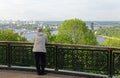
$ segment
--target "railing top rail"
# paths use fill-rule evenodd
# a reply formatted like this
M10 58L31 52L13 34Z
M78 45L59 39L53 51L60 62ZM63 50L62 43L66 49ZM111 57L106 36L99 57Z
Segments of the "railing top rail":
M0 44L34 44L32 42L28 42L20 41L0 41Z
M120 48L118 47L113 47L103 46L99 46L87 45L73 44L66 44L56 43L52 44L54 43L49 43L46 45L54 46L67 47L81 48L91 49L95 49L108 50L120 50ZM33 42L29 42L15 41L0 41L0 44L28 44L33 45Z
M92 49L96 49L100 50L98 49L103 50L120 50L120 48L118 47L113 47L103 46L99 46L95 45L97 46L93 45L95 46L91 45L86 45L74 44L62 44L57 43L53 44L46 44L49 45L53 45L65 47L70 47L81 48Z

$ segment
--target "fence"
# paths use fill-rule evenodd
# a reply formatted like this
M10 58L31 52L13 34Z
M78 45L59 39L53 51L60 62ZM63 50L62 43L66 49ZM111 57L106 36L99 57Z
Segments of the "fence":
M55 71L59 71L60 69L65 70L69 70L81 72L87 72L99 74L105 74L111 77L116 74L120 74L120 48L105 47L101 46L91 46L83 45L65 44L47 44L47 67L50 68L55 69ZM27 66L31 67L35 65L33 52L32 51L33 43L25 42L7 42L1 41L0 44L0 65L5 65L9 67L14 66Z

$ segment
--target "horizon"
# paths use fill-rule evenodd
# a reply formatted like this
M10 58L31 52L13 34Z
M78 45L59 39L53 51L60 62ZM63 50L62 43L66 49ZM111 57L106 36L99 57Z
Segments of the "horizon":
M61 22L66 21L64 20L15 20L9 19L11 20L2 19L4 20L0 19L0 21L37 21L41 22L39 21L44 22L54 22L52 21L56 22L55 21L57 22ZM120 22L120 21L114 20L109 21L107 20L102 20L104 21L100 20L99 21L95 20L91 21L92 20L88 20L84 22ZM70 20L71 19L66 19L66 20ZM84 21L83 19L82 21Z

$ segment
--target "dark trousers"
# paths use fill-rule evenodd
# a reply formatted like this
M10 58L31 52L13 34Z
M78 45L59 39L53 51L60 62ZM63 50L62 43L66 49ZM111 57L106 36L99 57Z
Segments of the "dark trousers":
M36 64L37 73L39 73L37 74L45 72L46 59L46 53L42 52L34 52Z

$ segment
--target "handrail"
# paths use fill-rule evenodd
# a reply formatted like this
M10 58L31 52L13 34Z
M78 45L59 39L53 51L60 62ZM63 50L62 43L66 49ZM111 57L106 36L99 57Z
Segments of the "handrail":
M93 45L95 46L91 45L87 45L73 44L69 44L55 43L47 43L46 45L56 46L69 47L82 48L86 49L84 48L91 49L96 49L109 50L120 50L120 48L118 47L113 47L103 46L99 46L95 45L97 46ZM33 42L29 42L17 41L0 41L0 44L28 44L33 45L34 43Z
M28 42L18 41L0 41L0 44L34 44L32 42Z

